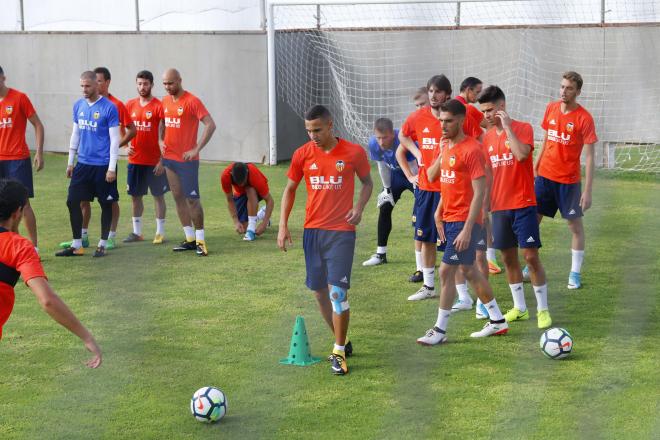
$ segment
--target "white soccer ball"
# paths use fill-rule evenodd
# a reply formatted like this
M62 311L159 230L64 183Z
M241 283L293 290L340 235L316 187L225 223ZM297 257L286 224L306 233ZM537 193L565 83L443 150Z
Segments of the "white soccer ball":
M562 328L552 328L547 330L541 335L540 344L541 351L548 357L552 359L561 359L566 357L571 353L573 346L573 341L572 337L568 331Z
M191 412L196 419L201 422L214 422L218 421L224 417L227 411L227 400L225 394L219 389L212 387L202 387L193 394L190 404Z

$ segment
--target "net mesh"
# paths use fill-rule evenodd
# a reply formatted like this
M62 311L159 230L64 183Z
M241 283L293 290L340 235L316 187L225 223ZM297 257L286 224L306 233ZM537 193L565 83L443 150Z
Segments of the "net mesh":
M570 69L583 75L584 83L579 101L593 115L600 140L597 150L597 164L604 167L660 173L660 115L657 110L660 99L660 1L606 1L604 12L600 0L570 1L545 1L506 1L369 4L277 5L274 10L277 81L278 96L300 116L313 104L325 104L332 110L340 135L363 144L367 142L374 121L380 117L390 117L398 126L413 111L412 94L434 74L443 73L450 78L456 95L461 81L468 76L476 76L486 84L498 84L507 94L507 108L514 118L533 123L536 140L542 140L543 132L539 125L547 104L558 98L561 74Z

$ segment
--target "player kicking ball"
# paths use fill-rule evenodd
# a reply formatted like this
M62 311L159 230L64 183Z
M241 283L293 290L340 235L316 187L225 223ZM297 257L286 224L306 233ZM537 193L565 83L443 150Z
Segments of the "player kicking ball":
M54 320L77 336L83 341L86 349L94 355L86 364L91 368L96 368L101 365L102 359L101 350L91 333L84 327L73 313L53 290L47 279L38 254L30 241L18 234L18 228L23 216L23 212L28 202L28 189L16 180L0 179L0 254L0 331L0 340L2 336L2 328L9 318L13 310L15 295L14 289L19 277L23 278L24 282L37 298L42 308Z
M284 251L293 243L288 226L288 221L294 202L297 188L301 180L305 180L307 192L306 212L304 225L303 242L306 266L306 286L315 293L321 314L335 336L334 348L329 358L331 362L331 372L336 375L348 374L346 359L353 349L347 339L350 315L348 297L356 234L355 229L360 222L362 214L372 192L373 185L370 175L370 166L364 149L360 146L334 136L332 116L326 107L317 104L305 113L305 127L311 141L303 145L294 152L288 174L288 179L282 198L278 237L278 247ZM355 180L356 174L362 184L357 203L353 205Z
M506 104L504 92L498 86L488 86L479 97L480 107L491 128L485 133L483 147L488 155L493 174L490 205L492 214L493 246L501 251L506 271L506 275L515 306L504 315L507 322L530 319L525 300L522 275L518 255L518 246L522 249L523 256L529 267L537 303L537 321L539 328L548 328L552 323L548 307L546 275L539 256L541 244L538 222L536 216L536 200L534 190L533 159L532 155L534 143L532 126L528 123L512 120L506 112Z
M236 232L244 235L243 241L254 241L256 237L262 235L269 225L274 206L274 201L269 191L268 179L255 165L236 162L226 167L221 175L221 187L225 194L230 215L234 223ZM258 210L260 200L265 200L266 206Z
M459 101L453 99L441 104L439 119L442 125L442 146L440 155L428 169L429 178L440 175L442 197L435 212L435 217L439 240L446 245L440 268L441 290L437 322L425 335L416 340L420 345L437 345L447 341L446 331L453 304L457 294L455 282L456 273L460 269L488 311L489 320L481 331L472 333L471 337L483 337L508 333L508 326L494 298L492 289L487 280L475 265L477 243L481 235L483 201L486 187L483 156L480 144L474 139L465 135L462 128L466 112L465 106Z

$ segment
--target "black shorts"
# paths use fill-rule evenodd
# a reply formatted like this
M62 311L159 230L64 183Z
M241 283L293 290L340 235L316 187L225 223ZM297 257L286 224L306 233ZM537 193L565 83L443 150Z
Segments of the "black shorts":
M102 203L117 202L119 198L117 187L117 179L110 183L106 182L107 165L88 165L79 162L75 165L69 187L67 202L92 201L95 197Z

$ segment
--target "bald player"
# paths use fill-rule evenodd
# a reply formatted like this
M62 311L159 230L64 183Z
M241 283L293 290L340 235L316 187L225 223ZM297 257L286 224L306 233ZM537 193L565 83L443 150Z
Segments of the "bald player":
M200 196L198 179L199 165L199 153L208 143L216 129L216 124L201 100L183 89L180 73L176 69L170 68L165 71L162 79L164 88L168 94L162 101L164 119L160 123L160 146L167 177L176 205L177 212L185 234L185 240L179 245L173 248L174 252L196 250L197 256L208 256L204 233L204 216ZM204 130L200 139L196 139L200 120L204 125Z

